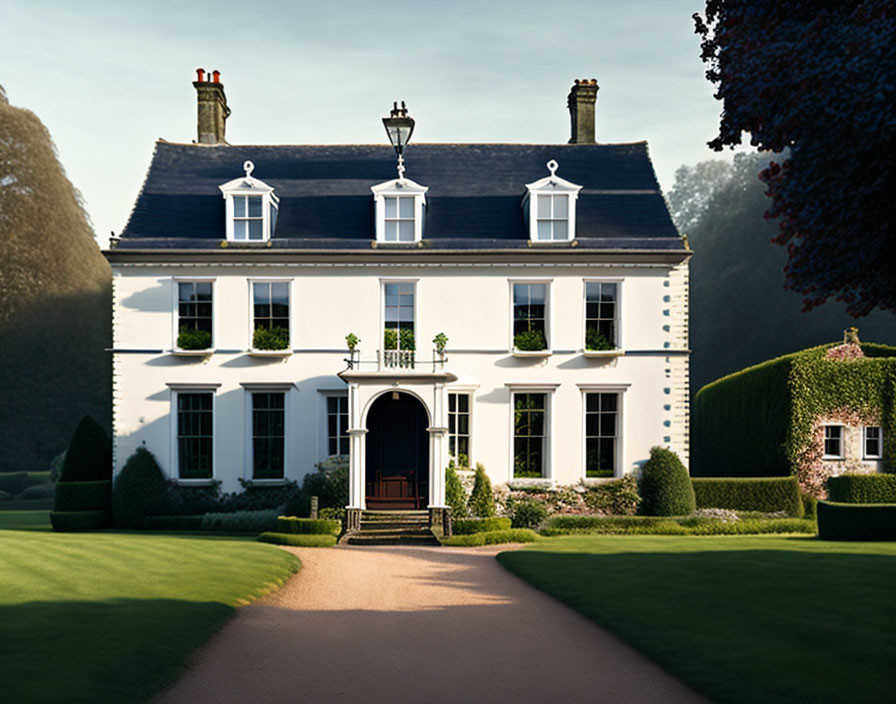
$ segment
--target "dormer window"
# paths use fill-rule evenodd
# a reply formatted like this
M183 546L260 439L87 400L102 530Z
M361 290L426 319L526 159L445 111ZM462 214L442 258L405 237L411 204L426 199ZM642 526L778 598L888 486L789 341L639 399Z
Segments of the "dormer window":
M532 242L565 242L575 239L575 202L582 187L556 176L558 164L554 159L546 163L551 175L527 185L527 193L523 200L524 214L529 225L529 237Z
M405 178L400 178L371 187L375 202L375 232L377 242L390 243L413 243L422 240L425 194L429 189Z
M251 175L255 164L247 160L243 166L246 175L219 186L225 200L226 214L226 237L228 241L247 242L260 242L269 240L275 231L279 205L279 199L274 193L274 189Z

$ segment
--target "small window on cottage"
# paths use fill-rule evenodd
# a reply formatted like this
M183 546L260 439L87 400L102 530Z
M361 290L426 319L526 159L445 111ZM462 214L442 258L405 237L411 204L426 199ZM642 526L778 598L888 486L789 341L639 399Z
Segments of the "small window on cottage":
M537 195L537 240L544 241L569 240L569 196L565 193L559 194Z
M234 214L233 226L234 230L233 239L239 241L260 241L264 239L264 222L262 196L234 196L233 200Z
M423 215L426 202L425 194L429 189L405 178L399 178L371 187L375 203L375 237L378 242L389 243L412 243L421 241L423 233Z
M414 210L415 198L411 196L386 196L384 200L385 210L384 235L385 241L394 242L413 242L415 238L415 227Z
M350 438L348 434L348 396L330 396L326 398L327 404L327 452L329 456L344 455L349 455Z
M550 175L532 183L526 184L527 192L523 199L524 216L528 225L530 241L539 243L567 242L576 238L575 204L582 187L555 175L559 164L554 160L550 160L547 164Z
M824 457L829 458L842 458L843 430L843 426L839 425L826 425L824 428Z
M238 242L259 242L268 240L272 237L276 227L279 201L272 187L252 176L254 165L250 160L242 164L246 175L218 186L225 201L226 225L225 235L227 240Z
M882 455L882 441L881 428L878 426L864 426L864 457L870 459L879 459Z
M544 351L548 349L548 309L547 305L548 287L546 283L514 283L512 287L513 295L513 348L517 351L529 352Z
M547 461L548 426L547 419L547 393L516 393L513 397L514 408L513 443L513 478L539 478L545 476Z
M290 343L289 282L253 282L252 286L253 298L253 338L252 345L253 349L279 350L288 349Z
M586 408L585 423L586 477L593 478L614 476L617 462L618 417L618 393L586 393L585 398Z

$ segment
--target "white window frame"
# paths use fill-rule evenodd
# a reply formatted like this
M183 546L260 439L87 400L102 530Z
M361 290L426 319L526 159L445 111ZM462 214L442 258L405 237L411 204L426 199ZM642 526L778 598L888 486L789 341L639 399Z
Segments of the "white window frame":
M835 424L824 424L823 429L823 454L822 458L825 459L837 460L844 459L845 432L845 426L841 424ZM827 432L828 428L839 428L839 454L834 455L826 453L827 440L828 442Z
M552 323L553 319L551 301L551 288L552 278L514 278L508 280L509 302L509 339L508 348L514 356L525 357L531 356L538 357L544 357L552 355ZM518 284L533 284L545 286L545 328L546 346L545 350L535 351L517 350L514 343L514 309L515 305L514 298L514 286Z
M171 349L175 354L187 356L192 355L207 355L216 349L217 322L215 313L217 292L216 291L216 277L171 277L172 299L172 321L171 325L172 335ZM212 291L212 330L210 347L205 350L184 350L178 347L177 341L180 327L179 298L179 283L210 283Z
M293 450L292 446L291 419L292 392L296 388L294 384L289 382L243 382L239 385L244 389L244 455L242 478L253 485L282 485L289 481ZM253 393L284 393L284 478L254 479L254 446L253 423L253 408L252 397Z
M597 483L623 477L625 473L625 465L623 459L625 446L625 393L631 385L630 383L581 383L577 385L581 393L581 466L580 477L584 483ZM587 427L586 423L587 403L586 395L590 393L615 393L617 397L616 459L613 478L587 477Z
M427 188L409 179L403 178L397 178L371 187L375 205L375 238L377 243L396 245L410 245L420 242L423 237L423 226ZM414 239L410 241L386 240L386 204L384 200L388 197L412 197L414 201Z
M570 242L576 238L576 202L582 187L555 175L559 164L553 159L546 163L551 175L526 185L527 191L523 198L524 217L528 225L529 231L529 239L532 244L555 244L559 242ZM538 239L538 195L567 196L567 236L563 238ZM552 212L554 207L552 199ZM554 217L549 220L555 221Z
M624 348L623 341L622 307L623 289L624 279L611 277L589 277L583 279L582 290L582 335L581 342L584 356L613 356L621 354ZM588 350L586 344L587 322L587 286L589 284L616 284L615 340L613 349L604 351L594 350Z
M319 400L320 398L318 415L319 421L319 447L318 456L320 461L324 461L335 456L329 454L328 401L331 398L345 398L348 415L348 428L351 428L351 414L349 406L350 401L348 389L318 389ZM350 434L346 433L349 438L349 452L351 452L351 447Z
M248 323L248 349L254 356L282 356L291 354L295 346L294 333L294 313L293 277L262 277L247 279L248 285L248 304L249 308ZM254 347L255 314L254 305L254 287L255 283L286 283L288 287L289 320L288 324L289 338L289 344L285 350L259 350Z
M553 469L554 465L554 394L560 383L547 382L543 383L519 382L509 382L504 385L509 391L509 444L507 476L507 482L517 484L542 484L547 482L553 485L555 481ZM544 464L541 478L515 478L514 472L515 406L515 395L530 393L545 394L545 425L546 433L545 437Z
M878 460L882 458L883 454L883 437L882 426L877 425L875 426L863 426L862 435L862 453L863 459L869 459ZM878 435L877 439L878 445L878 454L867 454L867 437L869 428L877 430Z
M468 409L467 413L468 421L468 432L466 436L468 440L468 449L467 453L468 465L467 469L475 465L473 458L473 417L474 395L473 389L469 387L448 387L446 390L448 396L453 395L457 396L463 395L468 397ZM450 408L450 398L446 398L446 418L449 427L448 440L449 459L453 459L450 453L450 417L451 413ZM461 466L455 462L456 468ZM453 433L457 438L457 432Z
M377 349L385 352L384 339L385 323L386 325L385 312L386 307L385 300L385 288L386 284L412 284L414 288L414 330L415 350L419 351L420 343L419 334L419 312L418 277L393 277L389 278L380 278L380 323L378 335L378 344ZM399 346L395 349L400 349L400 334L399 337Z
M168 474L177 484L188 486L205 486L214 483L218 476L217 438L219 434L217 427L217 391L221 383L168 383L170 402L169 422L170 430L170 470ZM178 443L178 396L182 393L210 393L212 397L211 411L212 415L212 476L207 478L180 478Z
M274 188L256 178L251 176L254 166L251 161L245 161L243 167L246 172L245 176L235 179L219 186L220 190L225 201L225 233L227 241L245 243L253 243L266 242L271 239L275 225L276 217L272 218L272 210L279 213L279 199L274 193ZM257 219L245 217L235 218L234 199L238 196L252 196L261 198L262 206L262 239L236 239L234 225L235 219L244 220Z

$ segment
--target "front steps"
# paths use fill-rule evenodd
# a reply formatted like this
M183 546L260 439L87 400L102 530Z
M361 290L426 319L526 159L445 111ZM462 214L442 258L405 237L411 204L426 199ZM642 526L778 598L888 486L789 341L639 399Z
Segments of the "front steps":
M355 545L439 545L440 543L430 528L429 511L422 510L389 511L383 510L370 510L361 512L360 529L345 534L340 541Z

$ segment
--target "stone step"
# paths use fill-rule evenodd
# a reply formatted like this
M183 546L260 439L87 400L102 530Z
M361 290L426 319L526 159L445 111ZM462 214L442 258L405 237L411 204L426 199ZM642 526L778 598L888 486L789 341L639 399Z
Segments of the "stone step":
M366 527L362 526L361 530L355 534L372 535L412 535L419 534L432 535L431 530L426 526L413 525L415 526L404 526L394 527L384 526Z
M365 521L361 520L360 529L363 533L370 530L419 530L424 529L428 530L429 526L428 522L422 522L418 521L408 522L384 521Z
M364 545L368 546L383 545L439 545L440 543L430 531L423 533L376 533L372 534L366 533L356 533L349 536L346 542L352 545Z

